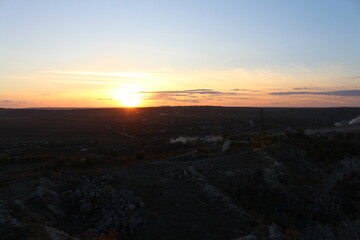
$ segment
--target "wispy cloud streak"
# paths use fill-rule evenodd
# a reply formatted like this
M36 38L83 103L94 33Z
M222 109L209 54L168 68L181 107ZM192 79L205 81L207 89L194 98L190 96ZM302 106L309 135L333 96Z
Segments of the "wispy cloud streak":
M230 92L226 92L216 91L212 89L193 89L189 90L185 90L167 91L142 91L139 93L150 94L161 94L174 95L178 94L191 95L195 94L208 95L238 95L238 93Z
M60 74L69 75L85 75L94 76L111 77L115 77L123 79L154 79L154 76L151 74L146 73L126 72L114 73L96 72L92 72L72 71L49 71L48 73Z
M53 82L60 83L68 83L83 84L99 85L107 84L105 82L95 81L73 81L63 80L61 81L55 81Z
M306 91L297 91L279 92L271 92L270 95L280 95L278 96L285 95L306 95L304 94L313 95L320 95L337 96L360 97L360 90L344 90L340 91L330 91L324 92Z
M199 89L176 90L158 91L144 91L138 92L147 96L146 99L151 101L155 101L157 102L162 101L176 103L186 103L199 104L211 102L215 102L236 101L248 100L249 98L243 96L247 94L233 91L235 90L227 91L219 91L212 89L203 88Z
M346 77L340 77L336 79L360 79L360 76L350 76Z

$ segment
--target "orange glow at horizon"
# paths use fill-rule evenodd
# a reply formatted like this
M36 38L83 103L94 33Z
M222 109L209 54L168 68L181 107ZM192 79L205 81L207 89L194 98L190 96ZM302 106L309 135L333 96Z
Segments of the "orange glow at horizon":
M189 71L164 70L154 71L129 71L123 72L89 71L42 71L29 73L0 76L7 81L1 88L0 108L55 107L74 107L81 108L94 107L98 108L105 107L143 107L207 105L236 107L340 107L344 106L359 107L359 96L331 95L332 91L356 90L360 87L350 82L346 84L335 80L346 74L336 69L332 71L326 68L319 71L295 71L291 73L279 71L267 71L260 69L254 70L240 69ZM330 95L322 94L330 91ZM335 79L330 81L325 79Z
M132 107L136 107L140 105L142 101L142 95L138 92L140 91L137 87L131 86L125 86L114 91L113 96L114 94L114 97L122 106L132 108Z

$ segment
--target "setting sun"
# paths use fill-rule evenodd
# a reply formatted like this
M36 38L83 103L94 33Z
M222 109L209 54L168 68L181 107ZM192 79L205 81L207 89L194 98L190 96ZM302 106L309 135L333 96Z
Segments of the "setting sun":
M115 97L119 102L122 106L127 107L134 107L138 106L141 102L141 95L139 92L139 90L134 87L124 87L115 91L114 96L115 94Z

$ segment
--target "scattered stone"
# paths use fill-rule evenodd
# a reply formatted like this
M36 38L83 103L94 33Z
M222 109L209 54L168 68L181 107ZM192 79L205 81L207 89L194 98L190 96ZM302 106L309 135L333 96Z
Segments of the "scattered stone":
M271 224L268 228L269 234L269 240L281 240L283 239L283 235L281 231L280 227L277 226L276 223Z
M76 239L69 236L64 232L56 228L62 225L64 221L75 222L77 226L84 226L84 232L88 229L88 233L92 238L114 231L118 239L122 239L126 236L130 236L140 229L143 224L143 219L140 213L140 208L145 207L145 203L131 191L118 191L107 185L110 180L115 180L114 176L95 175L85 172L80 176L72 176L77 173L65 172L55 179L43 179L40 185L33 194L25 199L15 201L12 205L15 208L16 212L29 222L39 225L46 224L47 226L41 228L38 232L45 236L44 239L58 240L71 240ZM1 239L22 239L26 227L19 221L11 216L4 203L0 202L0 229ZM51 190L42 186L52 187ZM78 181L73 181L77 178L81 180Z
M43 235L46 235L41 237L43 237L43 239L54 240L78 240L78 238L72 237L69 236L69 235L62 231L52 227L46 226L44 226L44 230Z
M86 199L82 199L81 201L80 199L80 212L82 213L89 212L93 209L92 205L90 201Z
M247 235L233 240L258 240L259 238L254 235L250 234L251 235Z
M19 239L24 235L26 231L26 227L18 220L15 218L11 216L10 210L9 210L4 202L0 200L0 233L1 239L14 240Z

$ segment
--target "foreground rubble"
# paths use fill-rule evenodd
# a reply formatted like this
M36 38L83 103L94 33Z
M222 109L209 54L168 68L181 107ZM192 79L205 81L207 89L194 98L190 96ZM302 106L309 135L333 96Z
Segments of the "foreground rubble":
M350 146L348 141L333 141L329 138L313 138L300 133L294 136L274 137L260 141L267 142L248 149L237 149L219 154L212 158L169 159L131 166L107 166L102 169L95 168L91 169L48 171L32 187L31 194L9 200L1 199L0 204L0 235L5 239L99 240L109 239L209 239L260 240L285 240L298 239L313 240L360 239L360 159L356 145Z
M141 228L143 221L139 209L145 205L132 191L118 191L114 189L109 185L114 178L113 176L108 174L96 175L93 173L84 172L80 176L73 172L65 172L56 179L44 178L41 179L39 185L31 195L24 199L17 200L9 205L0 201L0 208L1 234L7 239L25 239L26 235L33 236L37 239L89 239L113 232L117 239L123 239L132 235Z
M221 165L217 168L210 167L203 164L195 164L191 165L185 164L168 168L163 174L173 179L182 179L187 178L199 185L202 190L201 192L207 203L233 214L237 220L241 219L243 229L251 229L246 235L235 239L307 239L311 240L328 239L360 239L360 159L356 157L348 158L331 163L311 160L305 151L293 145L280 143L272 145L254 153L267 160L270 165L262 169L235 169L231 171L221 169Z

